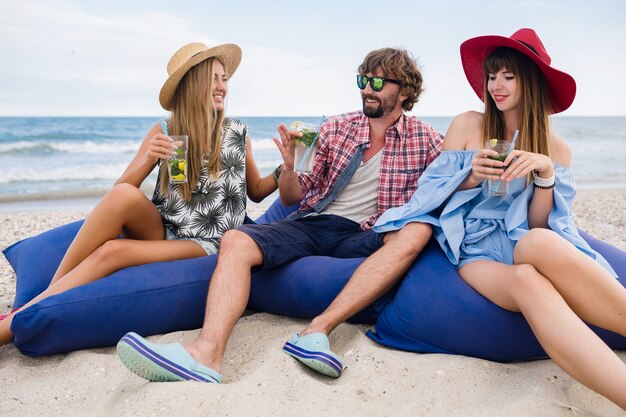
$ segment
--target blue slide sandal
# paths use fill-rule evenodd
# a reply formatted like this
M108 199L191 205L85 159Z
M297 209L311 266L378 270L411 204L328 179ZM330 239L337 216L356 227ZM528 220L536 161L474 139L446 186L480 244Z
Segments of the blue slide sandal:
M196 362L180 343L175 343L160 345L149 342L137 334L129 332L117 343L117 354L121 361L130 371L151 382L182 381L196 381L210 383L221 383L222 375L211 369Z
M317 372L332 378L338 378L341 374L343 367L342 363L339 357L331 351L328 337L322 333L312 333L301 337L297 334L292 337L283 347L283 351Z

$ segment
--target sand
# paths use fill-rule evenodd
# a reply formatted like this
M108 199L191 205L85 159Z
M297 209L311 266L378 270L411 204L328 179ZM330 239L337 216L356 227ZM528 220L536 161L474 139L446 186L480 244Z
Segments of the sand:
M375 344L363 334L368 326L343 324L330 336L333 348L342 357L347 367L339 380L330 380L312 372L281 352L282 345L287 338L304 327L306 321L260 313L241 317L228 346L223 371L225 378L223 386L191 382L171 383L148 383L128 372L116 358L114 348L92 349L40 358L29 358L10 345L0 347L0 416L206 416L415 416L618 416L626 414L607 400L573 380L549 360L504 364L461 356L411 353L388 349ZM585 191L580 191L574 208L578 226L600 238L626 251L625 212L626 190ZM3 211L0 205L0 247L4 247L20 239L85 216L85 211L45 210L30 212ZM0 311L11 307L16 279L6 260L0 262ZM195 330L150 337L154 342L190 341L199 333ZM263 205L252 207L257 214L263 209ZM619 352L620 358L626 362L626 352Z

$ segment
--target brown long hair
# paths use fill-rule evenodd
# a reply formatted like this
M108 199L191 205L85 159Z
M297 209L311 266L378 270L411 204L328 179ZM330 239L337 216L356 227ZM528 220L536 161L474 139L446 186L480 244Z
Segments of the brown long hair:
M402 94L409 96L402 102L402 108L407 111L410 111L418 100L423 90L423 78L415 60L408 51L403 49L387 48L382 48L371 52L366 56L363 62L358 68L358 73L364 75L369 72L373 72L377 67L381 67L385 77L395 78L402 83Z
M213 63L215 58L209 58L191 68L182 79L175 93L168 129L170 135L188 135L188 165L187 169L188 179L187 183L177 185L183 199L187 201L191 200L191 194L196 188L205 154L208 154L208 175L218 174L221 168L220 162L221 150L222 127L224 118L224 110L216 111L213 104L211 92L214 78ZM161 183L161 191L167 194L169 185L167 167L165 163L160 167Z
M519 134L515 148L535 153L539 153L550 157L551 149L549 116L552 112L548 86L543 74L535 63L522 53L510 48L502 47L492 52L483 62L485 111L483 121L483 136L485 140L492 138L506 139L506 134L502 112L498 110L487 89L489 75L504 69L514 74L518 83L518 94L520 94L518 124Z

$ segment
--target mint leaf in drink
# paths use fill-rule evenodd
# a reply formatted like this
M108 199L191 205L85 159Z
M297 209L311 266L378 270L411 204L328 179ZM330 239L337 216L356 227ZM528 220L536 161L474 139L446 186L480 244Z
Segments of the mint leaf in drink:
M177 159L171 159L168 161L170 172L170 176L175 176L181 174L181 172L179 168L179 160Z
M494 156L488 156L489 159L496 160L503 162L507 158L508 154L509 153L499 153L498 155Z
M299 138L297 138L297 140L304 144L306 147L310 147L315 145L318 139L318 132L314 130L306 129L308 128L303 128L302 131L303 135Z
M504 162L508 155L508 153L499 153L498 155L494 156L488 156L487 158L492 160L496 160L502 162ZM502 169L506 170L509 167L507 166L503 166Z

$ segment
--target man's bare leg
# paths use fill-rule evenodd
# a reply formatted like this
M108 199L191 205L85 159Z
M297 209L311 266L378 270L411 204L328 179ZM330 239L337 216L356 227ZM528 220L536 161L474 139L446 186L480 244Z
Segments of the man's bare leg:
M391 288L401 279L423 249L432 235L430 225L415 222L408 224L398 231L386 233L383 246L364 261L353 274L345 286L326 310L314 319L305 330L301 332L300 337L312 333L321 333L328 335L339 325L369 305Z
M217 264L210 283L203 327L199 336L195 341L185 346L194 359L214 370L220 372L227 342L231 335L237 321L243 313L249 299L251 276L251 267L263 263L263 255L256 242L243 232L233 230L225 233L221 242Z

